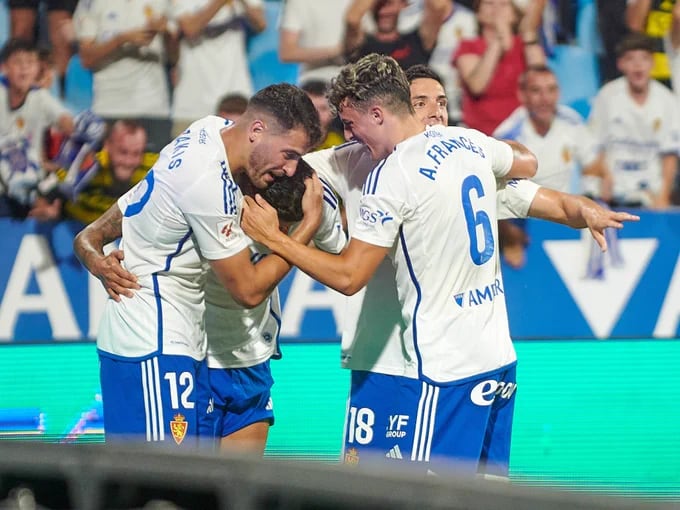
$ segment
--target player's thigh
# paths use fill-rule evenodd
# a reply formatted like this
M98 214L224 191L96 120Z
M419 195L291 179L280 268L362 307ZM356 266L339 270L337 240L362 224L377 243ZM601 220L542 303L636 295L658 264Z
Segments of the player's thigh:
M344 462L349 464L385 462L393 462L403 460L410 460L416 441L416 431L420 429L421 422L417 422L421 389L420 381L402 377L352 370L350 394L345 422L344 439Z
M207 368L204 363L185 356L166 356L160 355L144 360L123 360L100 356L100 367L105 429L107 440L137 440L153 442L166 442L185 447L196 447L198 443L198 430L200 420L209 409L209 388Z
M227 437L238 438L243 436L236 433L255 424L262 423L266 424L266 430L274 423L274 414L271 396L271 389L273 382L268 360L257 365L250 367L227 369L210 369L210 380L211 392L216 416L215 427L217 437ZM263 429L261 424L251 430Z
M516 367L514 365L498 375L497 380L498 384L491 407L491 412L480 462L479 472L498 477L507 477L509 472L509 466L512 430L515 404L515 396L517 387L516 378Z
M242 451L250 453L262 455L264 452L270 426L270 421L266 419L263 421L259 421L246 426L228 435L221 438L220 443L220 448L225 451Z

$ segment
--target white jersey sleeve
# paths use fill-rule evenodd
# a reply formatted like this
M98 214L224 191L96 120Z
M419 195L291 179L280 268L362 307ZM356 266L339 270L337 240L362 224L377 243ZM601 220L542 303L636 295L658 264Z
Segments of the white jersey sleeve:
M342 221L340 213L340 204L337 197L331 188L327 184L323 184L324 191L323 204L323 211L321 224L314 237L313 242L318 249L335 254L340 253L346 244L347 238L342 226Z
M500 181L497 193L497 211L499 220L514 218L527 218L531 204L541 186L527 179L512 179L508 181Z

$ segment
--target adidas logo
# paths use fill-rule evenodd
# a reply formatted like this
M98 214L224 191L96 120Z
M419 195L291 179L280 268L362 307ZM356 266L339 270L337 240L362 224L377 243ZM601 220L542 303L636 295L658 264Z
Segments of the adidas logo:
M400 449L398 445L396 445L390 449L386 454L385 456L386 458L399 459L403 459L402 454Z

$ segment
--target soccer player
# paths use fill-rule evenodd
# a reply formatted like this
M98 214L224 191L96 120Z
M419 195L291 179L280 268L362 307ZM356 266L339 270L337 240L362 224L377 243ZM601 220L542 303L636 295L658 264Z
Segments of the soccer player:
M260 454L264 452L270 426L274 423L274 412L270 389L274 383L270 368L270 358L281 358L278 347L281 313L278 289L274 289L270 296L256 307L246 308L239 304L217 280L214 272L210 271L207 278L205 295L209 377L214 409L211 419L199 433L206 437L215 437L223 451L237 449ZM261 194L276 210L283 229L287 231L302 219L302 199L305 188L304 180L312 177L313 170L301 159L293 177L280 177ZM330 190L324 188L322 222L313 239L316 248L333 253L339 253L347 241L342 228L339 207ZM257 262L267 255L268 251L264 246L252 244L252 261ZM255 193L249 183L242 180L238 185L244 193Z
M254 307L266 299L291 267L279 257L269 256L256 265L251 262L250 242L239 226L242 194L234 180L245 175L255 188L264 189L278 177L294 174L301 154L309 150L320 138L318 115L307 95L294 86L284 84L268 86L253 96L244 115L235 124L211 115L194 123L164 149L148 176L74 241L75 252L94 275L102 278L112 299L107 302L97 338L107 440L130 437L192 445L198 444L198 427L213 409L209 400L204 313L204 259L237 302L246 307ZM322 200L321 185L315 177L308 180L303 206L306 215L292 237L307 244L318 227ZM119 265L124 253L119 250L105 257L100 246L117 238L121 234L125 257L124 266Z
M513 157L511 148L475 132L453 128L434 128L422 133L422 127L413 116L407 83L391 60L373 55L346 69L336 83L332 95L350 135L365 142L373 157L387 156L396 143L395 153L379 164L366 181L361 212L355 203L371 156L357 144L347 144L335 150L335 155L349 150L344 173L335 183L346 204L352 241L340 258L333 258L282 239L259 218L268 206L250 201L243 222L254 235L319 280L349 295L366 283L393 244L404 321L401 326L392 318L387 269L373 278L363 302L372 306L352 310L359 319L356 330L343 336L343 364L353 369L345 439L345 460L352 462L379 450L382 457L428 461L437 457L470 461L471 469L506 475L514 388L514 353L510 340L495 249L494 223L483 209L495 216L495 182L490 172L494 165L498 173L535 170L535 162L521 146L514 146L520 153ZM449 267L456 257L477 280L455 281L460 271L434 272L431 267ZM458 180L457 186L466 192L461 199L445 191L454 185L430 180ZM469 322L458 335L450 321L456 319ZM438 236L437 230L451 232L450 221L461 233ZM323 152L305 157L315 167ZM454 244L467 236L467 250ZM455 160L468 164L451 172ZM490 326L485 328L477 321L482 315ZM420 205L437 203L436 212ZM344 340L359 340L348 350ZM408 173L400 163L405 160L413 171ZM469 394L476 398L475 404L466 403ZM447 111L442 89L441 110ZM464 410L454 413L457 400ZM414 199L409 193L426 194ZM493 196L483 190L493 188Z

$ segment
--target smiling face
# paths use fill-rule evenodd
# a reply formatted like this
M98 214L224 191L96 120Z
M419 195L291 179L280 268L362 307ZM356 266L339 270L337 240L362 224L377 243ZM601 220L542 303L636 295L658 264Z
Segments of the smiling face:
M136 169L142 164L147 138L146 132L140 127L135 129L122 126L114 125L111 134L105 142L104 147L108 152L113 173L115 179L120 182L128 182L132 177Z
M280 131L265 127L259 129L256 125L257 132L253 142L253 146L249 156L246 171L246 175L255 188L262 189L267 188L277 177L294 175L301 155L309 150L309 139L303 127L297 127L287 131Z
M532 71L526 73L526 81L524 87L520 89L520 99L527 109L531 117L537 124L547 127L551 125L556 114L559 97L559 88L557 80L553 73L546 71Z
M417 78L410 83L411 101L414 108L416 116L425 126L442 125L448 125L447 97L441 84L433 78Z
M377 107L370 107L365 111L356 108L346 100L341 105L340 111L338 112L343 124L345 139L359 142L363 144L369 149L371 156L374 160L379 160L384 158L392 152L393 148L383 135L382 130L382 125L379 112L375 111Z

